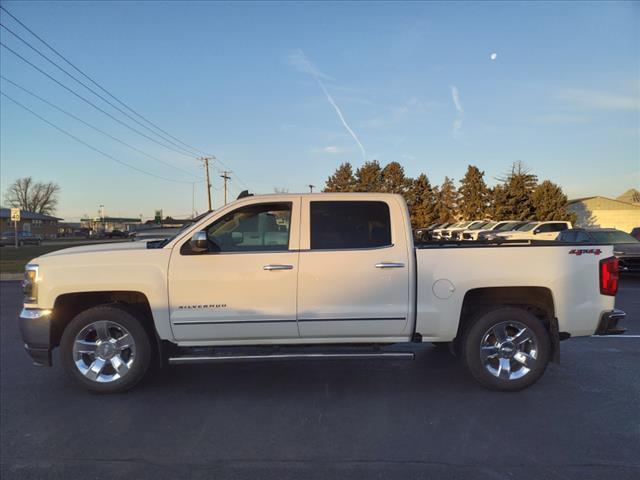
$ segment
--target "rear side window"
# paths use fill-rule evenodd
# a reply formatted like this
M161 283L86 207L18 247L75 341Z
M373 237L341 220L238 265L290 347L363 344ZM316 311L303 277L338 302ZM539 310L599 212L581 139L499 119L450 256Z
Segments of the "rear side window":
M371 201L322 201L320 202L311 202L310 210L311 224L311 249L317 250L336 249L361 249L391 246L391 231L389 207L385 202Z
M570 242L575 242L576 238L577 232L573 231L569 231L562 233L558 238L559 241Z

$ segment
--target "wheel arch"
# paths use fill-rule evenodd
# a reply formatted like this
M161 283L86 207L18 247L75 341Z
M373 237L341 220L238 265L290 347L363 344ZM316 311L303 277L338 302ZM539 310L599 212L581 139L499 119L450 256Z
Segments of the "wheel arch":
M153 344L159 345L159 338L155 327L153 315L149 300L144 293L138 291L117 290L111 291L76 292L62 294L55 298L53 312L53 319L51 333L51 348L59 346L64 330L78 314L91 308L103 305L110 305L125 309L139 319L141 323L149 335Z
M528 311L538 318L545 327L549 333L552 348L551 357L552 361L559 362L559 345L560 335L558 329L558 324L552 290L546 287L537 287L528 286L524 287L491 287L472 289L466 292L462 305L456 339L462 338L464 330L476 319L486 312L495 308L508 306L522 308Z

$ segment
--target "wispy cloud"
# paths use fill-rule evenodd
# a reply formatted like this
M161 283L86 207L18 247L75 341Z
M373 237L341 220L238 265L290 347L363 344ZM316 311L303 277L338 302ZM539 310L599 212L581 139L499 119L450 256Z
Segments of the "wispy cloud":
M341 149L337 146L331 145L323 148L323 152L331 154L337 154L341 153Z
M464 116L464 111L460 101L459 92L457 87L453 85L450 86L452 99L454 106L457 111L457 117L453 124L453 133L454 137L458 137L460 135L460 131L462 127Z
M556 94L556 98L572 103L582 108L598 110L611 110L634 111L640 110L640 96L622 95L614 93L581 89L566 89Z
M328 91L323 81L332 79L319 70L304 53L301 49L296 49L289 54L288 59L289 64L301 72L310 75L314 77L325 96L327 100L334 109L342 124L358 146L362 154L363 160L366 160L366 150L356 134L346 120L342 111Z

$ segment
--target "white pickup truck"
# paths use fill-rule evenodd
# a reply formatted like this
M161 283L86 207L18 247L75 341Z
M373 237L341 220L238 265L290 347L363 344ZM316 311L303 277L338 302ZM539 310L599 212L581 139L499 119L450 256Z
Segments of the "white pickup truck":
M531 385L543 374L548 362L559 359L559 341L572 336L619 333L618 322L625 314L613 308L617 285L617 263L610 246L545 242L539 245L510 244L414 245L407 206L401 196L388 194L328 194L247 196L201 218L171 239L155 242L130 242L69 248L38 257L27 265L23 285L25 298L20 323L26 349L37 364L51 366L52 350L60 346L60 361L71 378L91 391L114 392L130 388L141 380L151 365L267 359L330 358L413 358L412 344L424 342L448 345L481 384L492 389L515 390Z

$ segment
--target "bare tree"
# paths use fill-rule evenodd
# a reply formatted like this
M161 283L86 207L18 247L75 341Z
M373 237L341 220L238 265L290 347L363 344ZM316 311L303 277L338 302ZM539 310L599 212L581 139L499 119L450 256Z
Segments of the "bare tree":
M12 207L36 213L50 215L55 212L58 202L58 195L60 191L60 187L57 183L51 182L46 183L40 182L35 182L31 176L17 179L14 183L9 186L5 196L5 201Z

